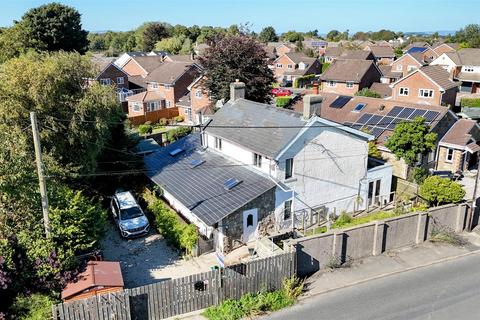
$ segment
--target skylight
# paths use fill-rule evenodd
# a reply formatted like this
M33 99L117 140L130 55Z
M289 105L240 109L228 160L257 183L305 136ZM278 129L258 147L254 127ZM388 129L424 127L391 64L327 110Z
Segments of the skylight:
M190 168L195 168L199 166L205 162L205 160L201 159L195 159L190 162Z
M227 179L224 183L224 187L226 190L230 190L239 184L241 181L235 178L229 178L231 179Z
M359 112L365 108L366 104L364 103L361 103L357 104L353 111L355 112Z
M174 157L175 156L183 152L184 150L180 148L176 148L178 149L175 149L169 153L170 155Z

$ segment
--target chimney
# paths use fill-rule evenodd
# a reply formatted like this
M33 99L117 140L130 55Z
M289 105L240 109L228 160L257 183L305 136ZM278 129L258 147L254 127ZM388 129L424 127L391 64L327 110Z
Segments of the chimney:
M238 99L245 98L245 83L241 82L237 79L236 80L236 81L230 84L230 100L233 101L237 100Z
M319 95L305 95L303 98L304 107L303 108L303 118L308 121L311 117L315 115L320 116L323 97Z

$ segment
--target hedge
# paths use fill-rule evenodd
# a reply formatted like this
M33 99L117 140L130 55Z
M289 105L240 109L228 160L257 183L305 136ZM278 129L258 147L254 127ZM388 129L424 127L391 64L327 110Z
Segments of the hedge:
M356 93L355 92L355 96L360 96L376 98L381 98L381 95L376 92L371 90L367 88L364 88Z
M480 98L462 98L460 103L461 105L461 107L480 107Z
M316 76L313 74L309 74L304 76L299 77L294 80L293 85L294 88L298 88L299 86L303 86L305 82L307 82L310 80L315 78Z
M286 97L277 97L276 100L276 106L280 108L283 108L290 104L292 97L288 96L284 96Z
M184 126L169 130L166 135L167 136L167 140L171 143L183 137L188 135L191 131L191 127Z

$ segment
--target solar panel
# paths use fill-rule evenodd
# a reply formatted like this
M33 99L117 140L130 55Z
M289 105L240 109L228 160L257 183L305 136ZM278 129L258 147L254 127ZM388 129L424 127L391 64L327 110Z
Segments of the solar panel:
M378 138L384 131L384 129L382 128L375 127L371 132L371 134L375 136L375 138Z
M359 112L363 109L365 108L366 104L364 103L360 103L358 104L357 104L353 111L355 112Z
M398 116L399 118L408 119L408 117L417 109L409 108L404 108L404 109Z
M183 152L184 150L180 148L176 148L178 149L175 149L169 153L171 156L175 156Z
M231 179L227 179L224 183L224 187L226 190L230 190L240 183L241 181L235 178L229 178Z
M205 162L205 160L201 159L195 159L190 162L190 166L192 169L199 166Z
M347 96L339 96L335 101L334 100L330 106L330 107L339 109L344 107L345 104L349 102L352 98L353 97Z
M394 119L394 117L386 116L377 124L377 126L382 127L387 127Z
M427 122L431 122L440 114L439 112L431 111L427 111L425 115L423 116Z
M390 130L394 130L394 129L397 124L393 122L387 126L387 129Z
M372 114L366 113L368 114L363 114L357 121L356 123L359 124L363 124L367 123L369 119L374 115Z
M422 117L426 112L426 110L419 109L415 109L415 111L407 118L411 120L412 120L416 118L417 117Z
M403 107L395 106L387 115L387 116L391 116L394 117L398 116L403 109L404 109Z
M370 125L375 125L381 121L383 117L384 116L376 115L375 115L365 124Z

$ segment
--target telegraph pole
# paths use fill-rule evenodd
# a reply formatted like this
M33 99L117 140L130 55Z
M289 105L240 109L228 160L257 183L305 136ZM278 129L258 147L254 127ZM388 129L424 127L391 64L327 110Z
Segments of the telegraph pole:
M42 159L41 147L40 138L38 127L37 120L35 112L30 112L30 116L33 136L36 162L37 166L37 170L39 181L41 200L43 216L43 220L45 229L45 232L47 239L50 235L50 225L48 213L49 210L48 205L48 198L47 194L46 181L44 173L44 167Z

